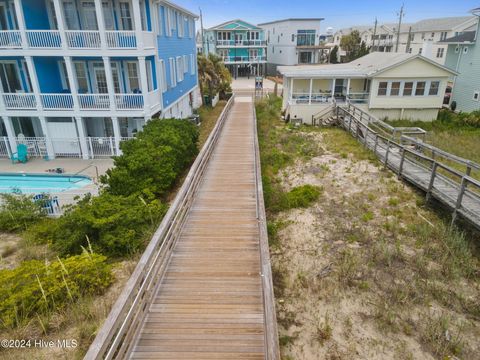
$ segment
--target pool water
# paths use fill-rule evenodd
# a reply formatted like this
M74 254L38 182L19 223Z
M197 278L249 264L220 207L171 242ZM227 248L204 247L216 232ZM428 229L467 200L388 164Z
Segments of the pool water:
M19 192L27 194L50 193L57 193L69 190L79 189L85 186L92 184L92 180L85 176L81 176L77 175L73 176L66 175L36 174L10 174L0 173L0 193L10 193Z

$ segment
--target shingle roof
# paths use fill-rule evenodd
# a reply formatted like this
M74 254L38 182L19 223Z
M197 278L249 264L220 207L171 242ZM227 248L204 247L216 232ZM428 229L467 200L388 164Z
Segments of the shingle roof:
M422 20L417 22L412 25L412 31L418 32L425 31L431 31L450 30L470 20L475 19L475 16L465 16L461 17L456 17L434 18Z
M475 39L475 36L476 32L474 31L466 31L456 36L449 38L440 41L440 43L473 43Z
M333 64L311 65L279 66L278 70L282 75L298 77L316 77L321 78L342 77L361 78L370 77L387 69L415 58L420 58L427 62L435 66L440 67L450 72L455 73L449 69L429 59L416 54L402 53L395 53L373 52L349 63Z
M261 23L257 25L260 26L276 23L292 21L322 21L325 19L323 18L286 18L288 19L283 19L272 21Z

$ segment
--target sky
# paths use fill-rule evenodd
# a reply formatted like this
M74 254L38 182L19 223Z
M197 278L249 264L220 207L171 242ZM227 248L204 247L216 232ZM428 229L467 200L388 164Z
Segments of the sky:
M175 3L199 15L199 8L202 8L204 28L207 28L226 21L240 18L254 24L291 17L313 17L326 18L321 24L322 32L331 27L335 30L354 25L366 25L373 24L376 16L380 23L398 22L398 14L403 2L405 11L404 22L413 22L423 19L435 17L462 16L469 15L468 11L474 8L480 7L480 0L386 0L382 1L374 0L342 0L338 1L310 0L170 0Z

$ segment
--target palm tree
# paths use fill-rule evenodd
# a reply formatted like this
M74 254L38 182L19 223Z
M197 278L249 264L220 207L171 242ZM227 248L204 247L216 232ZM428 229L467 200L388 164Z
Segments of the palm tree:
M231 81L231 76L228 70L223 63L222 59L218 56L214 54L209 54L208 57L200 54L198 57L198 72L200 88L203 95L207 95L211 97L215 96L219 92L223 98L226 92L231 91L230 85Z

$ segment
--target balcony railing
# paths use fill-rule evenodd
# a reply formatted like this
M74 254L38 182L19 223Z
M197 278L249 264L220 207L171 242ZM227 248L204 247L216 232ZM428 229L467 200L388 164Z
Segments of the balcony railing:
M311 99L310 97L310 93L300 92L294 92L292 95L292 103L297 104L301 104L316 103L314 104L323 103L327 103L332 101L331 92L313 93L311 95Z
M266 46L266 41L264 40L217 40L216 45L219 47L241 47L245 46L262 47Z
M228 57L223 57L224 64L225 63L258 63L267 61L265 56L248 57L250 56L226 56Z
M79 105L81 109L86 110L106 110L110 109L110 100L108 94L78 94L79 101Z
M61 49L63 46L61 34L58 30L26 30L26 35L27 45L23 44L20 30L2 30L0 33L0 49L26 48L41 49ZM66 30L65 35L67 44L65 45L70 49L100 49L102 46L100 31L80 30ZM138 40L135 31L105 31L106 44L106 48L111 49L134 49L138 48ZM144 48L154 48L156 38L152 32L142 32Z
M26 31L27 39L29 47L34 48L62 48L62 43L60 33L58 30L36 30L32 31Z
M64 110L73 109L74 102L73 101L73 96L70 94L41 94L42 105L45 110Z
M133 110L142 109L144 105L144 101L143 96L142 94L116 94L115 97L116 108L120 110Z
M6 108L9 109L29 109L27 110L36 109L37 104L34 93L4 93L3 96L3 100Z
M0 47L3 48L21 48L22 46L22 40L20 31L16 30L2 30L4 31L0 31Z
M347 98L351 103L356 104L362 104L367 103L369 98L370 94L369 92L356 92L354 93L349 93L347 96Z

